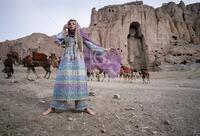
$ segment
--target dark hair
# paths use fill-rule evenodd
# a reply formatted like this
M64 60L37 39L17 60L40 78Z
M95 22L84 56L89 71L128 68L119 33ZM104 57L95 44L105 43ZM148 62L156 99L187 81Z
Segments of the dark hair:
M75 19L71 19L67 22L76 21Z

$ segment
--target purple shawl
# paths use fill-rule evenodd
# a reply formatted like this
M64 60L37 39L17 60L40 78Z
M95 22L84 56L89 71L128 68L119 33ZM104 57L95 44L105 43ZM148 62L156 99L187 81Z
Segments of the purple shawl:
M98 69L108 74L109 77L116 77L119 75L121 66L121 58L117 50L116 49L112 49L108 51L104 51L102 54L91 50L92 49L87 48L87 46L84 46L84 58L86 66L88 71L93 71L96 69ZM85 40L91 42L97 46L100 46L92 42L92 41L85 32L84 33L83 28L82 30L78 24L78 27L80 31L80 33L84 41ZM62 33L60 33L55 36L55 41L60 44L61 44L64 42L64 38L62 35Z

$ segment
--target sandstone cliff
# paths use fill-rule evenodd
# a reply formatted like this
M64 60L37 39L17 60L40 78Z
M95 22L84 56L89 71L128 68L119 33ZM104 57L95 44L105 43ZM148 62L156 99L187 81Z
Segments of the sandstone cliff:
M29 54L31 51L35 51L42 52L48 55L55 54L57 55L55 56L60 56L62 51L61 47L57 47L59 46L54 42L54 38L46 35L44 34L38 33L34 33L29 36L28 36L14 40L8 41L7 39L5 42L1 42L0 45L0 56L3 60L6 58L6 54L10 52L18 52L20 57L22 58L26 56L25 55Z
M161 64L181 64L200 63L200 3L196 3L188 5L185 5L182 1L178 4L173 2L165 3L159 8L155 9L153 7L146 5L141 1L137 1L118 5L110 5L102 8L97 11L95 8L92 9L90 26L85 29L93 41L107 48L113 47L119 50L123 59L123 64L128 65L138 65L134 63L144 61L144 64L137 64L143 66L147 62L149 67L158 66ZM35 50L49 54L54 53L58 56L60 56L62 49L55 44L53 37L50 37L44 34L34 33L32 35L15 40L2 42L0 44L0 57L4 60L7 53L11 51L17 51L22 58L29 50ZM141 53L145 53L142 56Z
M155 60L155 55L162 62L175 63L179 63L183 61L189 62L193 61L194 62L200 59L200 3L191 4L186 6L182 1L178 4L171 2L163 4L162 7L155 9L152 6L144 5L142 1L138 1L136 2L132 2L120 5L113 5L105 6L97 11L94 7L92 10L90 26L87 29L87 31L94 41L100 44L104 47L112 47L117 48L121 51L123 58L123 63L127 64L129 56L128 47L128 36L130 33L131 25L138 23L145 40L145 46L147 46L148 57L149 61L149 66L152 66ZM168 58L168 56L175 56L176 59L172 61L166 61Z

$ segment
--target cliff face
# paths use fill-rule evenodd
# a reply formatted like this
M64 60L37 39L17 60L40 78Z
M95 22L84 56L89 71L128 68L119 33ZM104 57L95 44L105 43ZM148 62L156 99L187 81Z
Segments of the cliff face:
M51 55L51 53L55 53L57 55L55 56L60 56L62 51L62 50L56 43L55 45L54 38L52 37L50 37L44 34L38 33L33 33L32 35L28 36L18 39L9 41L1 42L0 45L0 57L4 60L6 57L7 53L12 52L18 52L21 59L22 58L24 57L32 51L35 51L42 52L48 55Z
M178 4L171 2L163 4L162 7L155 9L151 6L145 5L140 1L121 4L123 5L110 5L100 9L97 11L94 7L92 10L90 26L85 29L93 41L107 48L113 47L119 50L123 59L123 65L130 65L134 67L151 67L166 63L168 64L193 63L200 63L200 3L196 3L185 6L185 5L182 1ZM21 58L22 57L31 50L35 50L46 53L48 55L54 52L57 56L61 56L62 49L54 43L54 38L41 33L32 33L34 34L16 40L1 42L0 45L0 58L5 59L7 53L11 51L18 51Z
M178 4L171 2L162 5L162 7L155 9L152 7L147 5L143 5L143 2L138 1L136 2L132 2L120 5L114 5L106 6L97 11L94 7L92 10L90 26L87 29L88 34L91 36L94 41L100 44L104 47L112 47L117 48L121 51L123 58L123 63L128 65L128 60L130 57L130 50L128 53L129 40L128 36L131 32L132 24L139 24L141 32L143 36L144 40L144 46L147 46L147 54L150 66L155 62L155 56L164 62L169 55L179 57L177 62L172 63L178 63L185 60L188 61L194 60L193 61L200 59L200 3L197 3L185 6L185 5L182 1ZM177 48L183 48L181 55ZM192 49L196 47L196 50ZM197 54L192 56L191 54Z

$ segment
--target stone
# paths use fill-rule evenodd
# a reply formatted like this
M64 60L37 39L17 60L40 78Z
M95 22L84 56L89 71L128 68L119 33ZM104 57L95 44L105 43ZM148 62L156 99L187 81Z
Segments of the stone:
M113 98L116 99L120 99L120 95L118 94L114 94Z
M73 118L72 117L68 117L68 121L73 121Z
M106 129L102 129L101 132L102 133L106 133Z

